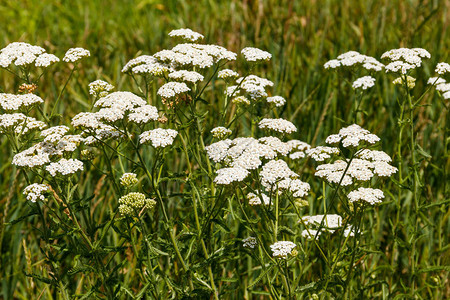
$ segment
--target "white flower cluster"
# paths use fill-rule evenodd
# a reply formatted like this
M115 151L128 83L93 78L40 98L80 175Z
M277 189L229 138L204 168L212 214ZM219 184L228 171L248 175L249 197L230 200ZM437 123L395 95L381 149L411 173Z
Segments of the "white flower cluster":
M195 84L200 81L204 81L204 76L199 73L194 71L181 70L179 71L175 71L169 74L169 78L174 80L181 81L182 81Z
M0 50L0 67L7 68L12 64L19 66L26 66L30 65L34 63L36 67L47 67L54 63L59 61L59 58L52 54L45 53L45 51L42 47L36 46L21 42L13 42L4 48Z
M273 82L265 78L262 78L255 75L248 75L248 76L237 79L236 82L238 85L231 86L227 88L226 93L228 97L235 96L242 94L246 94L253 100L258 100L268 96L266 89L267 87L271 87L274 85Z
M142 211L148 209L152 209L156 205L156 201L152 199L147 198L143 193L133 192L121 197L118 201L119 203L119 211L122 216L126 216L135 217L139 216Z
M163 148L173 144L173 142L178 133L176 130L170 129L157 128L152 130L151 130L141 133L140 138L140 143L143 144L147 143L147 142L151 141L152 146L156 148Z
M125 173L121 176L120 180L120 184L125 187L128 188L132 187L133 186L137 183L138 183L137 175L134 173Z
M192 42L195 42L204 38L204 36L203 35L192 30L187 28L186 29L182 28L183 29L172 30L168 35L171 37L180 37L185 40Z
M183 68L183 69L192 68L198 68L202 69L209 68L223 60L230 61L236 60L236 53L229 51L223 47L215 45L191 44L188 43L184 44L179 44L170 50L163 50L152 55L158 60L158 62L169 66L174 69Z
M381 71L384 65L372 57L360 54L359 52L354 51L350 51L340 55L335 59L329 61L324 64L324 69L335 69L339 67L350 67L358 64L367 70Z
M223 168L216 171L217 175L215 179L214 178L214 183L221 185L228 185L234 182L241 182L249 175L249 171L243 168L239 167L233 167L231 168Z
M244 96L238 96L232 99L232 103L239 105L250 105L251 103L249 99Z
M291 140L287 142L287 143L291 149L291 153L289 154L289 158L294 160L304 158L306 155L306 151L307 151L312 148L311 147L310 145L304 142L297 140Z
M65 153L70 153L75 151L83 140L83 138L79 135L66 135L69 127L63 126L55 126L43 131L40 135L44 137L44 140L17 154L13 158L13 164L19 167L28 167L32 168L36 167L40 167L50 163L53 158L62 156Z
M367 160L354 158L351 162L349 167L347 161L339 160L329 164L322 164L317 167L315 175L325 179L329 182L338 184L340 181L342 186L347 186L352 184L353 180L364 181L368 181L375 175L383 177L388 177L397 172L397 168L384 161L376 161L372 162Z
M44 193L48 192L49 189L47 185L35 183L28 186L24 189L23 193L26 197L26 199L32 202L36 202L37 200L44 201L45 201L45 197Z
M257 195L253 193L248 193L247 196L248 201L249 205L255 206L256 205L262 205L260 204L264 203L264 205L269 205L271 204L271 200L270 199L267 195L263 193L259 195ZM261 200L262 198L262 202Z
M232 132L232 131L224 127L216 127L211 130L211 132L214 138L221 139L222 139L231 134Z
M241 53L243 54L246 61L251 62L258 62L267 61L271 59L272 55L268 52L257 48L251 47L247 47L243 49L242 49Z
M32 117L28 117L21 113L14 113L12 114L0 114L0 133L8 133L6 132L14 133L18 135L25 134L29 133L35 130L41 130L47 127L46 123L39 121Z
M355 89L361 88L364 90L374 86L375 82L375 78L374 78L371 76L364 76L360 78L359 78L353 82L352 87Z
M267 97L266 100L269 103L273 103L276 107L280 107L284 105L286 102L286 101L283 97L279 96L274 96L270 97Z
M338 154L340 153L338 148L325 146L316 146L318 147L308 149L307 148L306 153L309 157L313 158L316 161L321 162L331 157L332 154Z
M306 225L318 225L323 224L322 226L326 228L334 231L337 227L338 228L342 226L342 218L340 215L334 214L329 214L325 215L322 215L306 216L302 218L302 220L305 224Z
M87 50L83 48L78 47L76 48L71 48L66 52L64 58L63 56L63 61L66 62L75 62L80 60L85 57L89 57L90 56L90 52Z
M160 87L157 92L157 94L161 97L165 99L168 99L173 98L183 93L187 92L191 90L184 82L168 82Z
M247 248L251 248L252 249L256 247L257 243L257 239L254 237L250 237L252 236L248 237L242 240L243 244L243 247Z
M420 48L415 48L411 49L407 48L401 48L397 49L393 49L386 52L380 57L383 59L387 59L391 61L385 68L386 72L391 72L405 74L409 71L416 68L421 66L422 62L422 58L430 58L431 56L429 52L424 49Z
M329 214L325 215L306 216L301 219L305 224L317 229L308 228L302 231L301 235L307 239L310 240L317 238L324 232L328 232L333 233L339 229L343 226L342 217L336 214ZM344 230L343 234L345 237L350 236L354 236L353 226L348 226L342 230Z
M428 80L428 84L435 85L437 91L441 92L444 99L450 99L450 83L446 83L445 79L437 77L433 77Z
M19 94L19 95L4 93L0 93L0 108L5 111L14 111L31 107L31 106L45 102L43 100L43 99L36 95L31 93L25 94Z
M89 94L90 94L96 97L103 97L107 96L109 92L113 89L114 89L114 86L102 80L98 80L91 82L89 85Z
M280 241L270 245L270 247L273 253L273 257L281 259L287 259L289 255L293 255L294 253L293 251L296 246L296 244L292 242L288 241Z
M72 125L75 127L80 127L89 129L86 133L92 133L97 130L104 131L106 130L115 132L108 136L114 136L116 137L121 136L112 128L104 123L113 123L117 121L122 120L128 115L128 121L138 124L145 124L157 120L159 116L156 107L147 104L146 101L134 94L129 92L114 92L98 99L93 106L101 109L99 111L94 113L84 112L77 115L72 119Z
M362 128L358 124L354 124L347 127L341 129L338 134L329 135L326 139L326 143L331 144L336 144L342 142L343 147L358 147L362 141L372 144L377 143L375 142L381 141L379 137Z
M279 118L280 119L274 119L264 118L259 122L258 126L262 129L266 129L274 131L281 133L284 133L289 134L297 131L297 129L293 123L287 120Z
M227 79L237 79L239 77L239 73L236 72L230 69L224 69L218 72L218 78L226 80Z
M58 175L65 176L74 174L79 171L81 171L84 169L83 164L82 162L76 159L67 159L63 158L58 161L59 162L54 163L50 163L45 169L54 177Z
M450 64L443 62L436 64L435 73L436 73L440 75L443 75L447 73L450 73Z
M152 56L147 55L143 55L129 61L122 69L122 73L130 73L140 75L150 75L156 77L161 77L165 74L172 70L168 65L158 62L158 59Z
M273 190L277 188L279 193L286 191L292 193L294 197L298 198L306 196L310 188L309 184L305 183L298 179L299 175L292 171L283 160L274 160L275 158L289 155L291 152L295 153L309 149L309 145L298 140L294 140L287 142L283 142L279 139L275 137L264 137L259 139L249 138L237 138L233 140L226 139L212 144L206 147L208 157L215 162L230 166L231 170L221 174L220 181L226 183L226 176L233 171L256 169L262 165L262 159L269 160L262 168L260 173L262 186L269 191ZM244 179L248 174L248 172L242 172Z
M351 203L360 201L365 202L370 205L374 205L382 202L383 197L384 199L384 194L381 190L377 189L367 188L361 187L356 190L351 191L348 195L349 202Z

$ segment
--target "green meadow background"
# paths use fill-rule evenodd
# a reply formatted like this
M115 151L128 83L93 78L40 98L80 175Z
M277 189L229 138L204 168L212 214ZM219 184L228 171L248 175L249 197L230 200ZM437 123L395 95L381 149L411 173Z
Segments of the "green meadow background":
M167 35L172 29L187 27L204 34L206 43L218 44L236 52L247 46L257 47L272 53L273 59L260 70L258 75L266 77L275 83L273 95L281 95L289 101L279 116L291 120L298 128L297 138L314 145L323 144L325 137L344 126L350 112L355 94L346 80L356 79L355 75L324 70L323 64L341 53L353 50L378 58L387 50L403 47L419 47L428 50L432 55L414 75L417 79L414 91L416 96L427 88L426 82L434 73L434 67L439 61L449 62L450 36L450 1L432 1L368 0L363 1L335 0L299 1L290 0L232 1L203 0L191 1L154 0L132 1L128 0L116 1L85 0L69 1L12 1L0 0L0 49L12 42L19 41L41 46L61 58L69 47L83 47L91 51L91 57L82 62L82 66L69 83L58 109L61 123L66 123L75 114L89 109L88 83L101 78L115 85L116 90L136 90L131 78L121 73L121 69L128 60L142 54L150 54L176 45ZM438 292L427 287L430 282L448 277L449 255L448 238L450 233L448 179L448 109L449 103L442 100L433 90L423 100L415 116L417 141L425 152L420 162L424 185L421 196L429 206L420 213L420 233L416 248L418 263L425 272L418 274L422 297L442 299L450 296L450 283L441 282L448 287ZM39 260L38 221L31 218L18 223L10 222L21 217L28 208L21 193L25 182L16 182L11 163L12 155L6 139L0 136L0 299L37 299L39 292L24 272L43 263ZM393 229L388 220L397 213L394 203L381 206L374 234L378 249L385 254L377 256L379 266L386 269L385 276L394 292L401 289L403 279L409 276L408 222L412 219L411 197L405 196L402 204L402 226ZM375 87L368 91L364 97L366 112L360 125L382 137L382 150L394 157L394 165L398 165L395 146L397 137L399 110L397 100L398 90L391 82L395 77L378 74ZM70 72L68 65L60 64L51 68L39 84L38 93L50 108ZM0 70L0 92L16 92L19 82L9 73ZM396 265L391 265L390 251L395 243L400 247ZM213 116L219 109L211 95L210 108ZM403 160L410 155L405 143ZM320 182L312 177L308 181L314 186ZM389 182L389 188L395 191L395 183Z

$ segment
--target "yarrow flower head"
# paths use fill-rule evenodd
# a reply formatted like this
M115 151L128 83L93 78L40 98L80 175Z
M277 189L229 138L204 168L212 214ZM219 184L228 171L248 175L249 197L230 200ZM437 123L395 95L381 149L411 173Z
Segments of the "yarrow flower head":
M109 92L113 89L114 89L114 86L102 80L98 80L91 82L89 85L89 94L94 95L92 96L97 97L99 98L107 96Z
M211 130L211 132L215 138L219 139L223 139L224 138L232 133L232 131L224 127L216 127Z
M383 59L387 59L391 61L385 68L387 72L392 72L396 73L407 74L411 70L421 66L422 58L430 58L431 56L429 52L424 49L420 48L411 48L413 49L405 48L400 48L398 49L393 49L386 52L380 57Z
M214 180L214 183L221 185L228 185L234 182L241 182L249 175L249 171L243 168L239 167L233 167L231 168L223 168L216 171L217 175L218 174Z
M133 186L137 183L138 183L137 175L134 173L125 173L121 176L120 180L120 184L125 187L128 188L132 187Z
M367 188L361 187L356 190L352 191L348 194L348 198L350 203L359 202L364 202L370 205L373 205L381 203L384 196L383 192L381 190L377 189Z
M450 64L443 62L436 64L435 73L436 73L440 75L443 75L447 73L450 73Z
M158 89L157 94L161 97L167 99L173 98L183 93L187 92L191 90L185 83L181 82L168 82L162 86Z
M38 200L43 201L45 201L46 198L44 194L49 191L49 187L47 186L48 185L35 183L28 186L24 189L23 193L29 201L34 202Z
M144 144L150 141L153 147L158 148L163 148L173 144L173 142L178 133L176 130L170 129L156 128L156 129L148 131L143 132L140 136L140 144Z
M286 102L286 101L283 97L279 96L275 96L271 97L267 97L266 100L269 103L273 103L276 107L280 107L284 105Z
M218 72L218 78L226 80L229 79L237 79L239 77L239 73L236 72L230 69L224 69Z
M45 68L55 63L60 61L60 59L56 56L52 54L44 53L43 53L36 58L35 62L35 66L38 67L43 67Z
M338 148L332 147L322 146L318 146L318 147L307 149L306 152L307 155L315 160L320 162L331 157L331 154L338 154L340 153Z
M377 71L381 71L384 65L372 57L360 54L359 52L353 51L349 51L342 54L337 57L337 59L333 59L325 63L324 66L325 69L335 69L341 67L352 67L356 65L360 65L367 70L372 71L370 70Z
M354 124L340 130L338 134L331 135L326 138L326 143L331 144L336 144L342 142L343 147L358 147L361 141L367 142L368 143L373 144L381 140L379 137L362 128L358 124Z
M119 202L119 211L122 216L137 217L141 215L144 210L149 210L155 207L156 201L152 199L147 198L143 193L133 192L121 197L118 202Z
M179 71L175 71L169 74L169 78L173 79L174 80L186 82L195 84L196 83L204 80L204 76L194 71L181 70Z
M294 250L296 246L296 244L292 242L288 241L280 241L270 245L270 247L273 253L273 257L281 259L287 259L289 255L293 255L292 256L296 255L296 253Z
M254 237L248 237L242 240L243 244L243 247L247 248L251 248L251 249L255 248L255 247L257 244L257 239Z
M243 54L245 59L249 62L259 62L266 61L270 60L272 56L269 52L261 50L257 48L249 47L245 47L247 48L242 49L241 53Z
M83 48L77 47L79 48L71 48L66 52L64 57L63 60L65 62L75 62L80 60L83 58L88 57L90 56L90 52L87 50Z
M7 111L14 111L22 109L26 109L38 104L40 104L44 102L42 98L34 94L22 94L16 95L12 94L0 93L0 109Z
M375 78L374 78L370 76L363 76L365 77L358 78L358 79L354 81L352 85L354 89L362 88L364 90L374 86L375 82Z
M287 120L283 119L272 119L266 118L262 120L261 120L258 125L260 129L267 129L275 131L280 133L284 133L289 134L297 131L297 129L293 123Z
M54 63L59 61L59 58L52 54L45 53L45 49L41 47L28 44L28 43L19 42L15 42L8 45L4 48L0 50L0 67L7 68L12 64L16 66L28 66L34 63L36 67L47 67Z
M203 35L192 30L187 28L186 29L182 28L183 29L172 30L169 34L170 37L180 37L185 40L193 42L195 42L204 38L204 36Z
M67 159L63 158L58 161L59 162L54 163L50 163L47 167L46 165L46 170L54 177L58 175L65 176L71 175L77 173L75 172L81 171L84 169L83 164L81 161L74 159Z
M248 193L247 196L248 201L249 205L253 205L252 206L264 204L265 205L269 205L271 204L271 200L270 199L267 195L263 193L259 195L257 195L253 193ZM262 202L261 200L262 198Z

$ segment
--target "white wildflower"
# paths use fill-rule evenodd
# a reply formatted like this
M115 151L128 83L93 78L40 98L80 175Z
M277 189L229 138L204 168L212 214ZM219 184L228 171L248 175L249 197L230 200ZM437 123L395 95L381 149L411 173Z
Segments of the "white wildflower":
M348 198L350 203L361 201L367 202L370 205L374 205L382 202L384 195L382 191L378 189L376 189L360 187L358 190L351 191L348 195Z
M443 62L436 64L435 73L436 73L440 75L443 75L447 73L450 73L450 64Z
M445 84L446 83L445 79L437 77L432 77L428 79L427 84L433 85L437 85L436 86L441 84Z
M289 134L297 131L297 129L293 123L287 120L283 119L270 119L266 118L262 120L261 120L258 125L260 129L267 129L282 133L286 133Z
M204 76L194 71L181 70L179 71L175 71L169 74L169 78L170 78L174 80L182 81L192 83L196 83L204 80Z
M375 82L375 78L374 78L370 76L363 76L365 77L358 78L358 79L354 81L352 85L354 89L362 88L364 90L374 86Z
M71 48L66 52L64 57L63 60L65 62L75 62L85 57L89 57L90 56L90 52L87 50L83 48L78 48Z
M253 193L248 193L247 196L248 201L249 205L255 206L256 205L261 205L263 202L264 204L265 205L270 205L271 203L271 199L265 194L264 193L257 195ZM261 200L262 198L262 202Z
M204 37L203 35L192 30L187 28L186 29L182 28L183 29L172 30L169 34L170 37L180 37L184 39L185 40L193 42L203 39Z
M292 242L288 241L280 241L270 245L270 247L273 253L273 257L279 258L282 259L287 259L288 255L293 255L294 253L293 251L296 246L296 244Z
M241 53L243 54L245 59L249 62L257 62L270 60L272 56L269 52L264 51L257 48L249 47L245 47L247 48L242 49Z
M96 97L105 97L113 88L114 90L114 86L102 80L98 80L91 82L89 85L89 94L90 94Z
M230 69L224 69L218 72L218 78L223 79L235 79L239 77L239 73L236 72Z
M249 175L249 171L243 168L235 167L231 168L223 168L216 171L217 175L218 174L214 180L214 183L221 185L228 185L234 182L241 182Z
M173 142L178 133L176 130L170 129L166 129L159 128L143 132L140 136L140 143L143 144L148 142L151 141L152 146L156 148L163 148L173 144Z
M45 68L51 65L52 64L60 61L59 58L52 54L44 53L43 53L36 58L35 62L35 66L38 67L43 67Z
M134 173L125 173L121 176L120 180L120 184L125 187L129 188L133 186L137 183L138 183L137 175Z
M144 105L139 107L132 109L132 114L131 112L128 116L128 120L137 124L146 124L150 122L151 121L157 121L159 117L157 108L151 105Z
M309 225L320 226L322 223L322 227L324 227L328 229L328 230L332 232L336 229L342 226L342 218L340 215L334 214L329 214L325 215L322 215L306 216L302 218L302 221L306 224L304 225Z
M286 102L286 101L283 97L279 96L274 96L272 97L267 97L266 100L269 103L271 103L275 104L276 107L280 107L284 105Z
M232 133L232 131L224 127L216 127L211 130L211 132L215 138L219 139L223 139L224 138Z
M50 163L47 167L46 165L46 170L54 177L58 175L60 175L65 176L74 174L78 171L82 171L84 169L83 164L82 162L76 159L67 159L62 158L58 162L54 163Z
M32 202L36 202L37 200L44 201L46 200L44 193L48 192L50 187L46 186L48 185L35 183L28 186L24 189L23 193L26 197L26 199Z
M341 142L344 147L355 147L359 146L360 142L364 141L368 143L373 144L379 141L380 139L379 137L362 128L358 124L354 124L347 127L341 129L338 134L331 135L326 139L326 143L331 144L335 144Z
M240 96L236 97L232 99L232 103L240 105L250 105L251 103L248 98L247 98L244 96Z
M331 157L331 154L339 154L339 149L334 147L320 146L317 147L309 149L307 149L306 152L307 155L315 160L320 162Z
M132 111L134 108L148 104L144 99L130 92L117 91L119 92L114 92L105 96L101 98L95 102L94 107L109 108L119 110L123 113L127 111Z
M191 90L185 83L175 82L168 82L162 86L158 89L157 94L161 97L167 99L175 97L180 94L187 92Z
M254 237L248 237L242 240L243 244L243 247L247 248L251 248L251 249L255 248L255 247L257 244L257 239Z

